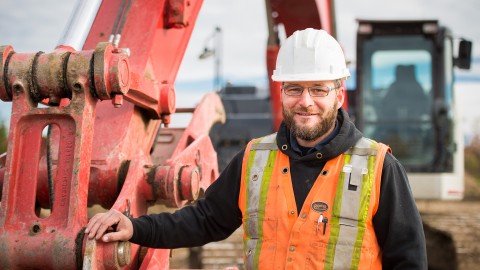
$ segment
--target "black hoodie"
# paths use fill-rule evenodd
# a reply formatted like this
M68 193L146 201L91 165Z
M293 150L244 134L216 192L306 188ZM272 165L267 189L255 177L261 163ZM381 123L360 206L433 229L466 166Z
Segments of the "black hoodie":
M164 213L142 216L132 220L134 232L131 242L145 246L157 248L172 248L200 246L210 242L223 240L233 233L242 223L242 215L238 205L243 154L243 150L236 155L214 183L206 190L205 197L193 205L184 207L172 214ZM379 245L382 249L382 264L385 269L427 269L427 260L424 233L421 219L411 192L406 174L402 165L388 152L383 165L380 200L377 212L373 219L374 226ZM355 127L344 110L340 108L337 119L339 127L338 134L325 145L318 150L303 156L292 149L288 130L282 122L277 135L277 145L282 149L282 145L287 145L287 149L281 151L289 157L292 180L297 209L301 208L308 193L318 175L327 161L343 153L357 142L362 136L361 132ZM322 154L321 160L316 157L317 151Z

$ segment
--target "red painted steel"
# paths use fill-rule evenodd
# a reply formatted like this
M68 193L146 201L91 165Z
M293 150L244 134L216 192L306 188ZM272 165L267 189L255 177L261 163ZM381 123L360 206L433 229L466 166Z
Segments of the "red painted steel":
M130 50L130 90L123 96L126 101L117 110L112 110L111 105L99 103L97 113L97 120L94 133L103 135L94 137L92 157L92 175L90 183L89 204L98 203L107 208L112 207L124 212L127 200L129 207L128 212L135 217L146 213L147 202L160 201L169 205L184 205L190 196L177 196L162 200L155 195L155 186L151 179L158 167L186 168L195 166L203 168L207 171L217 171L216 155L214 151L207 133L199 133L206 136L201 138L191 137L191 151L196 151L203 158L197 162L188 157L169 163L156 163L157 156L169 151L170 145L155 145L154 151L150 154L161 120L166 127L169 122L169 115L175 112L175 98L174 81L201 5L203 1L164 1L144 0L125 4L124 19L120 18L119 29L123 21L123 29L115 30L105 26L114 21L116 14L111 14L112 6L118 5L119 1L102 4L84 48L89 48L101 40L104 35L121 33L119 47ZM147 255L139 266L134 259L128 267L143 269L152 268L168 269L169 251L145 249ZM105 256L108 245L96 243L96 251L87 255L84 260L97 262L95 269L100 269L106 265L116 265L119 261L113 256ZM214 180L211 175L207 177L193 178L194 185L190 178L174 177L180 172L172 169L171 179L175 186L195 186L195 181L200 181L199 185L205 188ZM131 245L131 258L140 257L140 246ZM201 114L203 118L210 119L215 117L202 110L198 110L193 116ZM223 108L218 100L213 108ZM196 124L203 127L206 122ZM164 127L160 132L168 129Z
M10 46L1 48L0 94L1 100L13 102L8 150L4 170L2 199L0 217L0 269L36 268L45 269L79 269L84 265L94 269L143 268L168 268L168 252L146 250L145 265L138 263L140 247L124 243L105 244L98 242L85 241L82 231L88 220L86 212L87 205L99 204L107 208L112 207L135 217L147 213L147 199L162 199L154 195L153 183L148 183L149 175L154 175L158 166L172 167L171 185L182 186L173 198L165 199L168 204L182 205L196 198L218 175L216 155L208 136L208 125L213 120L224 119L204 108L213 108L221 112L223 107L218 96L208 96L192 116L197 122L186 129L181 145L176 146L178 152L166 164L153 164L155 153L164 153L163 146L156 145L156 152L149 154L161 123L168 124L170 114L175 112L175 98L174 81L201 5L202 0L178 1L135 0L131 1L103 1L82 52L61 45L53 53L15 53ZM53 206L49 204L45 148L42 142L42 133L47 125L54 125L50 140L57 143L51 147L55 187ZM51 214L46 217L37 215L35 210L41 206L52 209ZM109 43L102 43L112 34L118 41L118 48ZM37 106L40 101L51 106L46 108Z
M0 217L0 269L81 269L166 269L169 264L169 250L154 250L127 243L105 243L85 240L83 229L87 222L87 206L98 204L106 208L112 207L130 216L146 214L148 205L155 202L180 207L198 198L218 175L217 158L208 134L214 122L225 122L225 114L220 98L215 94L206 95L193 112L191 121L186 129L168 128L171 114L176 111L174 82L203 0L114 0L102 2L82 51L60 45L53 53L15 53L11 46L0 47L0 99L13 102L7 156L0 156L0 183L2 187ZM275 23L284 23L288 35L294 30L309 27L320 28L322 22L317 10L313 1L271 0L272 9L280 15L274 18ZM47 162L51 158L54 183L53 205L50 201ZM268 48L269 76L273 69L272 62L278 52L278 46ZM47 125L52 125L50 137L52 147L45 147L42 135ZM51 213L45 216L37 213L40 207L49 208ZM279 84L270 84L278 92L271 98L278 103ZM49 106L37 106L40 102ZM115 43L104 43L110 39ZM276 106L278 116L279 102Z
M0 154L0 199L2 196L3 183L5 171L6 156L6 153L2 153L4 154Z
M119 91L123 88L128 88L128 74L121 74L128 69L128 60L124 54L112 52L113 46L101 42L95 50L74 52L61 47L50 54L38 53L15 53L11 47L1 47L0 52L8 58L0 68L4 72L0 87L0 91L10 93L13 104L11 117L0 214L0 269L38 268L43 269L76 269L81 263L81 230L87 221L86 211L96 105L98 100L92 94L102 91ZM42 176L40 162L45 154L42 145L42 133L47 125L55 126L58 137L56 168L54 189L55 199L51 207L51 213L48 217L40 216L36 210L43 203L37 186L41 186ZM55 106L44 108L37 106L40 100ZM69 99L68 106L59 106L62 99ZM92 88L93 84L106 87L100 89ZM102 70L94 69L98 66L104 66ZM108 76L110 81L101 80Z
M225 123L225 112L219 96L213 92L203 97L201 101L195 109L189 124L186 129L163 129L157 138L152 155L154 158L154 164L163 164L152 169L152 173L148 182L152 187L147 190L153 190L151 199L163 203L168 206L177 207L182 206L191 201L203 193L206 189L218 176L218 168L217 157L211 141L208 135L211 127L218 122Z
M273 70L275 70L276 63L276 59L279 51L279 45L269 45L267 47L266 60L267 68L269 76L269 85L271 101L272 111L272 118L274 130L278 130L279 127L283 119L281 104L281 82L276 82L271 79L271 75L273 74Z

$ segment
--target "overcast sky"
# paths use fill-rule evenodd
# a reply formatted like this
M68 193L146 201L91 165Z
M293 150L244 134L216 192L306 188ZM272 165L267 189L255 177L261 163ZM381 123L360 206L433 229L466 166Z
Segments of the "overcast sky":
M201 61L197 59L204 46L205 39L213 30L217 24L223 29L223 54L222 61L224 77L228 80L235 81L239 77L265 75L265 51L267 32L265 5L263 0L245 0L239 1L217 0L206 0L200 15L182 66L177 80L193 80L213 75L213 62L206 60ZM456 36L474 40L474 55L480 57L480 31L478 27L480 23L480 0L462 0L460 6L458 0L411 0L393 1L371 0L337 0L335 4L338 29L338 38L345 50L347 58L354 61L355 57L356 27L356 19L438 19L443 24L449 26Z
M205 0L177 78L177 88L190 87L187 82L202 80L211 81L214 75L214 66L213 59L199 60L198 56L203 50L208 36L212 34L216 26L220 26L222 30L223 51L222 56L222 69L225 79L234 82L266 80L265 53L267 30L264 0ZM456 36L473 40L474 57L480 59L480 0L409 0L395 1L373 0L335 0L338 38L345 50L347 58L354 62L355 56L356 19L438 19L443 24L448 26ZM54 49L76 2L72 0L0 0L0 45L12 45L17 52L50 51ZM6 104L0 102L0 108Z
M202 51L205 45L207 37L213 33L215 27L220 26L222 30L223 49L222 60L223 72L226 79L234 80L241 77L265 76L265 49L267 34L266 17L264 0L205 0L197 21L195 28L178 77L178 81L203 79L207 77L212 77L214 72L213 59L199 60L198 56ZM410 0L394 1L372 0L336 0L335 4L338 29L338 38L345 50L347 58L354 61L355 55L356 19L438 19L442 23L450 27L456 36L474 40L474 55L480 58L480 0ZM0 38L1 44L11 44L18 51L53 50L59 38L76 2L72 0L0 0Z

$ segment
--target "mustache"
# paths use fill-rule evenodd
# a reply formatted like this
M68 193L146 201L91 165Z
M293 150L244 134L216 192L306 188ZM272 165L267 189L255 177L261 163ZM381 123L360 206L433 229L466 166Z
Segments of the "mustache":
M316 110L312 109L311 109L304 107L299 107L301 108L297 108L292 111L295 113L303 113L316 114L320 114L323 112L321 111Z

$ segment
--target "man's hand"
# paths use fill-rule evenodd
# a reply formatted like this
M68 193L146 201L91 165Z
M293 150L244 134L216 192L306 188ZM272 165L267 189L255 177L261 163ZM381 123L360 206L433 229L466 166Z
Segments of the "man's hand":
M132 223L129 218L124 215L120 212L114 209L110 209L107 213L103 213L97 214L93 216L87 225L85 232L90 240L94 238L98 240L101 238L104 242L121 241L128 241L133 235L133 227ZM105 233L109 228L113 228L114 232Z

